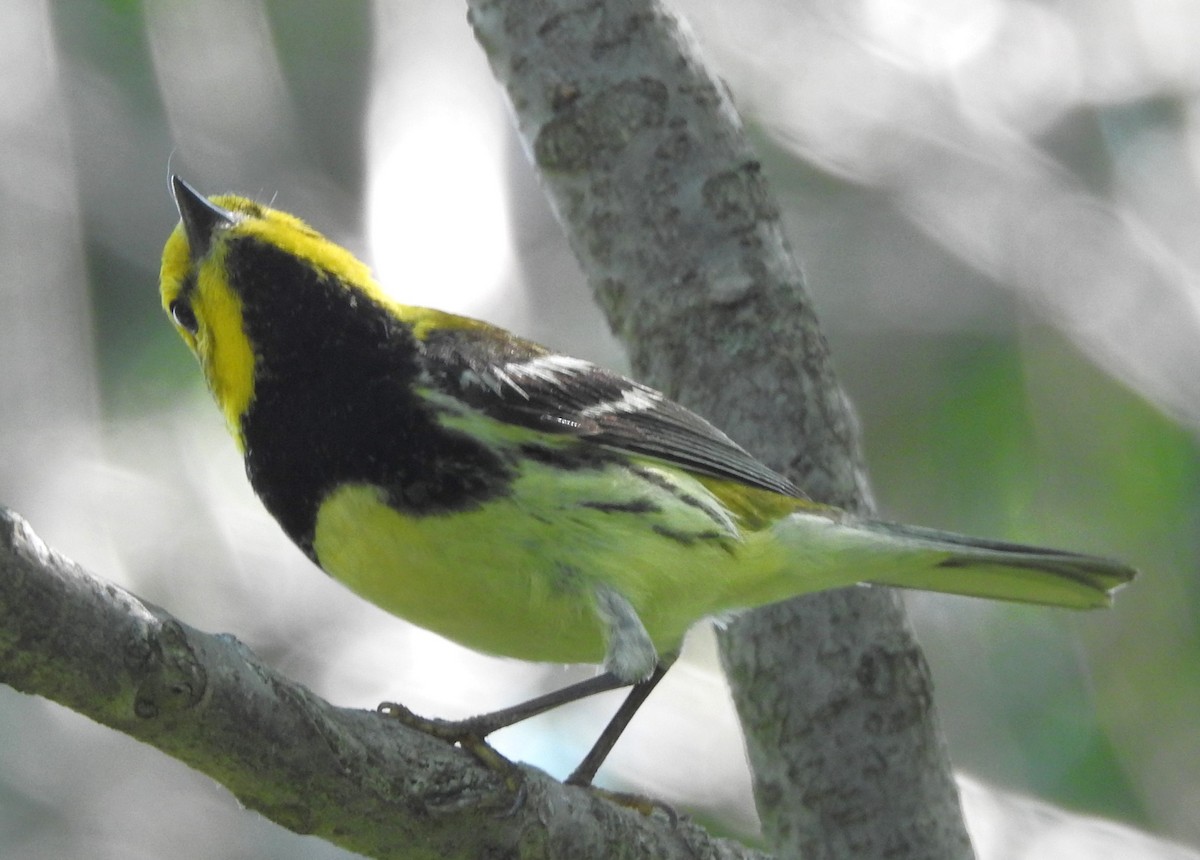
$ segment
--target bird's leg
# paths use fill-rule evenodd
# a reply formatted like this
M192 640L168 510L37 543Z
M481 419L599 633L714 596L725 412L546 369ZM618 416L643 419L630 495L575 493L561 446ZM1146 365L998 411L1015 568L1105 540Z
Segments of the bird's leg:
M505 774L505 780L520 799L523 795L523 788L514 766L486 742L486 737L496 731L571 702L602 692L627 686L627 682L610 672L601 674L507 708L457 721L419 716L403 705L392 702L381 703L377 710L409 727L460 746L494 772Z
M600 693L632 685L630 692L587 755L567 780L572 785L587 786L638 709L664 675L675 659L674 654L661 662L652 641L634 607L624 596L607 586L599 586L595 591L596 610L606 628L607 642L604 673L507 708L461 720L448 720L421 717L399 703L385 702L378 706L379 711L411 727L468 749L488 766L498 769L506 761L485 742L486 737L496 731L566 704Z
M409 726L453 743L460 743L471 738L482 739L494 732L563 705L597 694L630 685L611 672L607 672L534 698L514 706L460 720L450 720L420 717L404 706L394 702L384 702L377 708L380 712L397 719Z
M591 749L580 764L565 781L568 785L585 786L590 785L596 773L637 711L669 669L674 660L674 655L659 663L648 678L634 685L616 713L607 725Z
M661 660L649 635L635 608L624 595L607 586L598 586L595 593L596 609L607 630L606 668L618 676L626 678L634 685L620 707L582 762L566 780L568 784L583 786L590 785L597 771L635 714L674 661L674 656Z
M605 628L606 640L605 668L631 685L647 680L651 676L659 662L657 651L637 611L625 596L607 585L596 586L594 594L596 611Z

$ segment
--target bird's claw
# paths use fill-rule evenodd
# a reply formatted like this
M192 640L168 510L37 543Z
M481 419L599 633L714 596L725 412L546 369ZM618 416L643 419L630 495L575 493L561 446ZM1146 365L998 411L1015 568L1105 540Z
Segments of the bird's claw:
M377 712L397 721L406 726L466 750L487 768L503 778L507 787L515 793L517 798L509 815L516 811L524 799L526 790L518 766L502 755L486 742L487 732L482 730L477 720L469 719L455 721L421 716L402 704L394 702L383 702L377 708Z

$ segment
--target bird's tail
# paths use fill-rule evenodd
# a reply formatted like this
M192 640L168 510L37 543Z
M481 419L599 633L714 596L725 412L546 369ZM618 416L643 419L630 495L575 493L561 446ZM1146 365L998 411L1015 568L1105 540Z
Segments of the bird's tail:
M861 582L1012 601L1085 609L1110 606L1113 592L1133 578L1137 571L1124 563L1090 555L980 539L932 529L874 520L833 519L814 513L796 513L776 529L777 538L792 548L799 564L822 587ZM836 558L836 570L830 562Z

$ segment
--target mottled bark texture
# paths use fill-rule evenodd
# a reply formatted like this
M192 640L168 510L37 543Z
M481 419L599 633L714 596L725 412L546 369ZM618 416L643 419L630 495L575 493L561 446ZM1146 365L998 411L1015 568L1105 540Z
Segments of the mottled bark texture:
M629 351L635 375L700 412L817 498L861 511L870 507L851 412L838 386L797 264L786 243L774 201L725 88L704 65L694 42L677 19L652 0L468 0L471 24L514 108L522 137L598 301ZM757 802L768 839L782 856L827 857L957 858L972 856L946 752L935 720L928 671L896 598L886 590L863 588L812 596L745 615L721 632L722 655L744 728L755 776Z

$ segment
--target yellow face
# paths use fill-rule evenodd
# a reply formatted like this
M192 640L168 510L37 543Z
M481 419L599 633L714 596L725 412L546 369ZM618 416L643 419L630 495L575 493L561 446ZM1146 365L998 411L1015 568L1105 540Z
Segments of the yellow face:
M379 292L366 266L295 217L233 195L213 196L207 203L185 187L175 190L182 212L199 212L201 217L184 218L169 237L164 249L160 278L161 302L184 341L197 357L211 391L240 449L244 445L239 424L254 397L255 348L247 336L243 318L244 302L254 300L251 284L238 282L226 265L226 251L234 241L259 239L310 263L317 271L378 296Z

